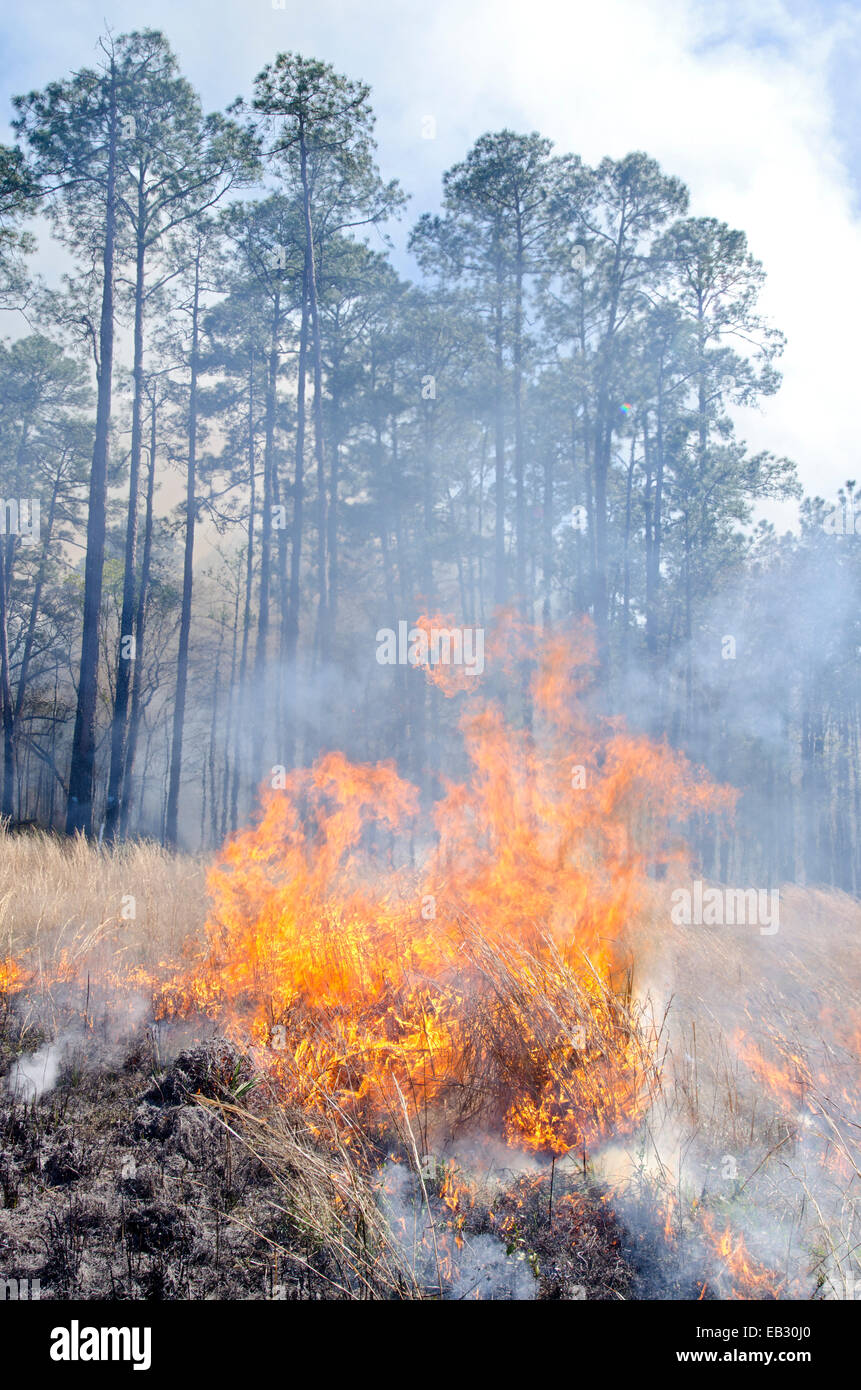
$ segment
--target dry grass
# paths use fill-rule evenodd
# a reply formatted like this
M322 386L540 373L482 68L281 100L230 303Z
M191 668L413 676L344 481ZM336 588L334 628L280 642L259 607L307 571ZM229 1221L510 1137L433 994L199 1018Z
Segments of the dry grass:
M840 893L789 885L780 890L780 930L765 936L755 927L677 927L670 922L668 891L655 892L651 928L636 954L638 989L658 1007L668 1007L668 1061L663 1089L635 1148L609 1154L602 1171L668 1207L680 1232L688 1218L709 1210L714 1222L745 1235L747 1245L774 1274L773 1284L786 1296L852 1297L853 1281L861 1289L861 1010L861 903Z
M201 934L206 916L204 860L173 855L153 842L134 842L110 849L41 832L16 834L0 823L0 957L23 959L36 973L54 974L63 961L87 966L133 964L154 970L161 959L177 959L186 943Z
M459 1094L447 1097L446 1116L470 1143L451 1147L440 1170L427 1173L424 1155L438 1145L422 1110L389 1076L390 1152L330 1095L309 1116L251 1067L252 1090L226 1076L174 1100L165 1160L155 1118L143 1148L158 1185L173 1182L170 1144L184 1153L182 1107L207 1113L198 1223L179 1252L130 1250L125 1296L146 1297L152 1280L178 1298L211 1287L194 1264L212 1236L217 1250L235 1249L245 1282L221 1286L221 1296L272 1296L261 1290L280 1285L288 1297L417 1298L460 1289L466 1298L492 1267L496 1296L568 1296L580 1277L592 1297L696 1296L695 1277L707 1277L710 1296L753 1291L758 1260L775 1274L771 1286L795 1296L845 1296L857 1275L861 1236L858 982L861 978L861 904L839 894L789 887L781 892L780 930L770 937L753 928L672 926L667 885L655 885L646 925L629 944L632 966L622 995L584 991L561 967L532 962L529 989L523 992L524 960L466 928L471 957L487 988L473 1015ZM0 957L19 961L29 977L11 1015L0 1018L3 1062L61 1032L74 1014L92 1036L97 1011L82 996L83 980L105 996L136 969L154 982L205 941L206 864L143 843L108 850L43 834L15 835L0 827ZM491 1111L501 1118L507 1067L520 1053L564 1098L586 1060L563 1041L577 1024L600 1037L625 1036L633 1089L644 1096L643 1121L613 1145L555 1163L509 1150L491 1183L476 1180L477 1135ZM134 1086L110 1081L123 1067L139 1088L151 1073L170 1078L171 1050L163 1048L130 1064L106 1049L98 1086L90 1062L68 1060L56 1092L11 1115L9 1133L53 1154L58 1173L80 1161L87 1202L102 1201L102 1171L118 1161L118 1133L131 1146ZM105 1293L105 1283L88 1282L79 1229L67 1230L41 1173L27 1177L29 1157L14 1154L2 1174L6 1207L29 1198L32 1224L61 1251L50 1267L66 1289ZM716 1262L703 1232L725 1226L746 1239L754 1272L748 1283ZM789 1077L783 1093L745 1060L740 1034ZM501 1237L525 1261L518 1276L486 1259ZM142 1196L134 1218L148 1230L153 1199ZM608 1096L598 1047L589 1067ZM89 1148L103 1155L101 1169L77 1158ZM39 1271L31 1250L21 1270ZM71 1072L85 1077L81 1091L68 1081ZM38 1014L42 1033L27 1025Z

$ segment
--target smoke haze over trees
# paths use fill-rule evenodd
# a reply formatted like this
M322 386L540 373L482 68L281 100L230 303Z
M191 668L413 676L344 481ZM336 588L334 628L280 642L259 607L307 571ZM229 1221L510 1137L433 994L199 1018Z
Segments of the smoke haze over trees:
M681 748L742 793L732 829L696 828L704 868L717 876L822 882L856 893L861 877L861 728L858 612L861 498L852 480L839 499L803 498L791 460L748 450L733 413L779 391L782 336L758 307L765 272L741 229L690 213L688 188L643 151L589 165L534 132L488 131L445 173L439 214L414 209L377 168L372 95L361 82L308 55L278 54L259 75L236 73L245 95L227 111L207 115L160 32L102 38L93 66L14 99L17 146L0 150L0 298L8 328L0 349L0 701L3 729L2 815L102 837L150 836L191 849L214 846L253 815L258 785L335 747L357 760L393 759L430 805L458 754L457 705L406 667L377 663L377 631L436 613L457 626L489 627L504 606L545 629L589 619L596 633L596 705ZM69 273L48 287L28 267L36 241L52 237L65 249ZM387 251L386 226L408 218L416 280L401 277ZM762 509L799 498L799 530L779 536ZM531 717L522 691L510 695L518 719Z

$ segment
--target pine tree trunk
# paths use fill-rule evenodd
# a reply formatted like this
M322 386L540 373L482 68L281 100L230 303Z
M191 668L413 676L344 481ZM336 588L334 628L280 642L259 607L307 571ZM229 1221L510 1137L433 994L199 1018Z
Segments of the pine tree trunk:
M118 120L115 71L112 59L111 69L109 136L105 224L102 264L102 296L100 321L96 424L90 483L85 566L83 626L75 724L71 757L65 832L91 834L92 826L95 761L95 725L98 691L99 659L99 633L106 525L106 500L114 341L114 258L116 231L116 161Z
M249 509L247 541L245 594L239 674L239 684L240 698L244 706L247 699L248 654L251 625L251 611L254 569L254 546L256 487L255 431L254 408L254 352L250 351L249 374L248 458L249 466ZM236 721L234 744L234 765L230 804L230 828L235 832L238 827L239 814L238 809L241 766L247 747L243 734L245 721Z
M7 553L12 537L0 537L0 706L2 710L3 738L3 783L1 809L4 817L12 818L14 813L14 754L12 698L9 665L8 618Z
M144 192L142 179L139 186L135 289L132 418L129 479L129 497L125 544L123 592L115 696L111 736L111 753L104 830L105 840L113 841L119 824L128 710L134 658L123 653L126 639L133 638L135 611L137 518L140 464L142 447L143 373L143 323L145 256Z
M266 688L272 558L272 520L274 481L275 426L278 361L278 336L280 325L280 291L275 294L269 350L265 410L265 427L262 525L261 532L261 558L257 634L254 665L254 692L255 708L254 735L252 741L252 793L256 790L263 773L263 745L266 722Z
M143 669L142 665L152 549L155 469L157 434L157 399L154 388L151 403L149 463L145 508L144 535L135 625L135 639L136 659L134 667L128 733L126 743L120 814L120 831L123 837L128 836L133 798L133 776L142 710L141 696Z
M313 356L314 389L313 412L318 497L317 504L318 541L317 548L318 586L317 648L322 661L328 660L329 651L329 635L326 556L327 534L327 505L322 388L322 346L316 275L316 259L312 228L310 190L307 165L307 149L304 127L300 125L300 163L305 231L308 290Z
M176 847L178 843L178 811L181 776L185 710L187 690L193 579L193 556L196 518L195 475L196 466L199 323L200 301L200 264L202 249L199 241L195 264L194 297L193 301L186 493L186 529L182 599L169 781L165 823L165 839L168 845Z
M506 554L505 549L505 457L504 376L502 274L500 269L497 279L497 301L495 307L495 410L494 414L495 432L495 560L494 601L497 609L504 607L507 597Z

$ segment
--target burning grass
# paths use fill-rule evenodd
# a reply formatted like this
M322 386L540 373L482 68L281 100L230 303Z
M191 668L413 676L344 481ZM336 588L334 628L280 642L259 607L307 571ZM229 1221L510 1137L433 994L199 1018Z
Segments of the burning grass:
M590 725L577 698L592 660L591 646L546 642L536 658L522 633L505 630L510 664L519 670L532 659L532 727L519 729L507 721L498 702L479 695L467 700L462 720L464 763L434 811L432 846L419 869L403 863L403 850L420 814L417 793L391 766L359 767L332 753L266 795L258 823L230 841L207 879L212 900L207 949L162 992L164 1015L206 1012L265 1051L288 1099L311 1111L335 1097L344 1112L385 1143L405 1108L426 1152L440 1153L464 1131L495 1135L533 1152L562 1155L637 1126L660 1081L663 1024L632 992L631 959L654 871L682 861L684 818L723 808L729 800L668 749L626 736L616 724Z
M670 885L689 874L684 833L692 818L727 813L733 800L669 750L587 716L582 698L593 656L587 639L542 641L509 625L491 662L531 688L529 725L506 719L498 691L446 691L462 701L463 754L428 825L416 791L390 765L356 766L334 753L264 793L257 822L228 843L203 883L203 867L142 845L108 852L40 837L0 842L3 961L0 1002L3 1059L19 1094L6 1097L5 1250L21 1254L18 1225L75 1252L77 1223L59 1232L54 1188L77 1193L133 1234L122 1276L108 1250L88 1277L70 1256L54 1279L59 1289L118 1288L123 1296L266 1296L275 1287L286 1297L843 1297L857 1269L859 1025L846 991L861 975L858 904L794 889L785 894L780 933L671 925ZM128 1157L150 1174L126 1220ZM183 1205L179 1233L168 1230L170 1204ZM100 1106L114 1117L103 1134ZM418 864L409 847L427 845Z

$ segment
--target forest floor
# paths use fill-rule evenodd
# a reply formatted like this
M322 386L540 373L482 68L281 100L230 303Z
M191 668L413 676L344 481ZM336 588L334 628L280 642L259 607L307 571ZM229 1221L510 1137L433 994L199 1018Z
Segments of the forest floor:
M664 1091L637 1129L584 1153L557 1157L519 1152L498 1139L460 1145L428 1168L408 1144L348 1143L273 1089L253 1055L203 1016L155 1022L151 995L112 986L121 961L126 981L139 967L141 980L203 942L207 908L204 863L140 844L108 851L41 835L0 836L0 1102L0 1280L38 1280L41 1298L182 1299L497 1298L852 1297L859 1187L857 982L861 977L861 906L845 896L790 887L783 892L777 936L670 927L665 916L636 960L636 987L670 1017Z

